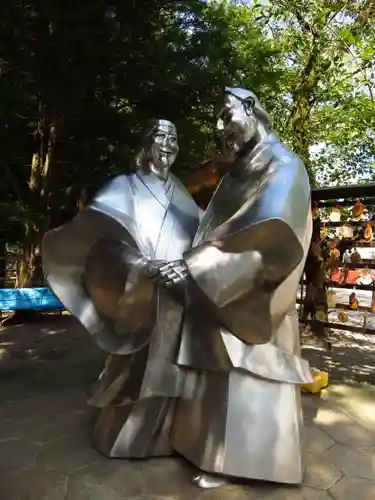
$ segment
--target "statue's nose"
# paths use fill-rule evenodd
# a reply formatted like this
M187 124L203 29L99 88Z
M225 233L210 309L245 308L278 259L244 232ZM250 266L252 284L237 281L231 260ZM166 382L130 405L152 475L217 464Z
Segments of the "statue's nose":
M224 121L230 119L230 118L232 114L232 107L227 105L226 107L225 105L222 111L222 118Z

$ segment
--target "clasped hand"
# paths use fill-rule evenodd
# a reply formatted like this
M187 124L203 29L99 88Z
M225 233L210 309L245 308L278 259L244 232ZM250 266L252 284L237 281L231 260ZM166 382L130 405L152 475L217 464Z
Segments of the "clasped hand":
M161 285L167 288L180 288L185 286L187 279L188 273L186 263L182 260L176 260L168 263L163 261L153 261L148 264L150 277L154 279Z

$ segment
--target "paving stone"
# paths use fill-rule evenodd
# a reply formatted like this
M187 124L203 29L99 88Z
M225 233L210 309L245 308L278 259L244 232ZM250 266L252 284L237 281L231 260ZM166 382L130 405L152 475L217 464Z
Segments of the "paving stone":
M12 439L22 439L25 435L24 428L25 422L10 418L0 418L0 442L5 440ZM27 422L31 421L35 422L36 421L30 418Z
M326 454L322 453L308 453L306 457L306 471L304 485L310 487L323 490L327 490L341 478L342 474L340 470L335 466Z
M4 418L11 418L15 420L25 421L31 418L41 418L56 417L60 414L73 409L81 409L85 407L85 397L83 391L76 391L58 391L51 393L46 393L31 397L27 397L4 403L1 408L1 416Z
M39 449L38 445L31 444L21 440L9 439L0 443L0 477L4 477L15 472L25 469L34 465Z
M108 459L87 467L80 471L73 474L70 479L66 500L118 500L126 498L131 498L139 496L143 493L143 486L144 478L141 472L141 466L139 461L119 460L112 460Z
M74 434L84 434L88 429L86 414L83 410L72 410L71 412L59 415L55 418L35 417L24 420L12 419L8 418L0 420L0 441L11 438L16 439L20 439L37 444L42 444Z
M301 495L299 499L297 500L332 500L330 495L327 491L319 490L315 488L305 487L304 486L301 490ZM277 496L276 497L275 495L274 500L279 500ZM285 497L285 500L289 500L289 497ZM273 500L270 496L269 500ZM291 496L290 500L292 500Z
M140 496L134 497L128 497L125 499L123 500L174 500L174 497L171 498L171 497L160 496L151 494L145 494ZM192 497L192 500L196 500L195 497ZM102 499L105 500L106 500L106 498Z
M192 499L201 500L251 500L264 499L267 497L269 490L266 484L262 484L255 486L251 484L245 485L234 484L222 486L222 487L209 490L203 490L196 488L197 492L195 497L191 497Z
M346 475L355 478L359 478L371 480L375 482L375 448L362 448L356 449L345 447L341 445L336 445L326 453L328 458Z
M373 432L375 431L375 387L371 385L366 384L357 385L335 384L329 388L329 401L339 408L344 410L348 415L350 417L357 421L369 430Z
M250 485L225 486L221 488L205 491L198 496L197 500L283 500L333 500L327 491L320 490L308 487L285 487L278 485L272 485L265 483L250 483Z
M375 446L375 433L370 432L358 423L337 409L333 409L321 408L315 420L315 424L331 437L336 442L347 446L357 448L355 447Z
M85 426L85 413L81 410L74 410L68 413L60 415L56 418L52 419L38 419L37 425L32 421L24 425L23 430L28 441L39 444L43 444L75 434L84 436L88 430Z
M154 458L147 460L141 462L141 468L140 472L143 478L143 493L147 494L151 493L157 496L172 498L174 500L191 500L196 497L202 490L192 483L192 479L196 471L189 466L187 462L176 457L165 457L161 458Z
M310 426L315 426L319 421L322 415L321 415L324 410L330 410L335 409L340 415L341 413L339 408L334 407L327 397L322 394L303 394L302 397L303 411L304 421L305 425Z
M328 492L305 486L301 488L284 488L279 486L275 486L275 487L265 498L265 500L332 500L332 498ZM261 497L254 497L257 498L263 498Z
M32 468L16 473L1 483L0 489L1 497L5 500L65 500L68 480L68 476L51 471L47 471L36 467L30 467Z
M1 408L1 417L15 420L19 421L23 421L29 419L38 415L42 406L41 403L46 400L42 396L38 397L28 397L13 401L9 401L2 403Z
M374 500L375 496L375 482L371 482L366 480L355 478L344 477L340 481L331 488L330 492L332 496L336 500L352 500L356 499L361 500Z
M323 431L315 426L305 426L306 440L306 452L316 452L320 453L324 452L333 446L336 443Z
M90 442L82 436L76 436L75 435L50 442L40 447L40 451L36 461L36 465L46 468L50 470L54 470L68 474L72 473L90 465L97 461L104 460L93 448Z
M324 401L325 401L321 396L321 394L316 394L302 393L302 401L303 409L305 410L308 408L312 408L319 409Z

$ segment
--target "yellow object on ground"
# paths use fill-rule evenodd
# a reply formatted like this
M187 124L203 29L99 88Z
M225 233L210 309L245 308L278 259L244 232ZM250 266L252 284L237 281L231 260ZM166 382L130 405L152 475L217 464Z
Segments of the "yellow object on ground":
M302 392L309 393L314 393L312 394L318 393L323 389L327 387L328 387L328 373L323 371L311 370L312 378L313 376L313 381L312 383L304 384L301 386Z

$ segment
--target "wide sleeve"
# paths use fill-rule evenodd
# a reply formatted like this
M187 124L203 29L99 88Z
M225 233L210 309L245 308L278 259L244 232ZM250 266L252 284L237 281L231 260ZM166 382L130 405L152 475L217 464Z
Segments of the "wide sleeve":
M90 333L97 344L105 351L112 354L127 354L138 349L147 341L155 319L157 295L156 287L147 277L146 269L147 261L138 246L135 223L130 204L126 205L128 199L126 178L119 178L105 190L87 207L82 210L72 221L46 234L42 243L42 263L46 278L52 290L64 305ZM105 195L111 203L106 203Z
M271 316L270 307L272 295L276 290L297 268L303 260L305 251L303 244L309 217L309 184L303 173L292 165L289 169L275 173L268 178L255 200L246 200L238 212L212 232L207 240L184 255L191 279L196 286L198 295L202 294L211 306L211 314L215 314L218 320L240 339L247 343L258 344L269 342L291 303L296 292L290 289L277 316Z

